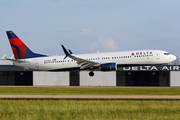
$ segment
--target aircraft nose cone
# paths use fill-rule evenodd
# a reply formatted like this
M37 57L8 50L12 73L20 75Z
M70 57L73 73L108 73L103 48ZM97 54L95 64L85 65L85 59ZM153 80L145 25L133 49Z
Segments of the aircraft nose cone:
M176 57L178 56L173 55L172 54L172 59L173 61L179 58Z

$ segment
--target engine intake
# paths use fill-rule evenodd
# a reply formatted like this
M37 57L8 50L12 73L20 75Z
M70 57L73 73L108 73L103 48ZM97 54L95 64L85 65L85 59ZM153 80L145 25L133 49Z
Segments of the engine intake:
M101 71L108 71L117 70L117 66L116 63L104 63L106 64L101 64Z

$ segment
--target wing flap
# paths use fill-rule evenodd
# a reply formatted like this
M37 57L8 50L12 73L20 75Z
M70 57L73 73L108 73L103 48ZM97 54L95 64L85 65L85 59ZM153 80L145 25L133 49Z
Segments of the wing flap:
M83 69L91 67L90 64L86 63L87 64L82 65L80 69Z
M77 57L73 56L74 55L69 55L70 58L77 61L77 64L81 66L80 70L81 69L85 69L90 67L99 66L100 64L100 63L93 61L91 61Z

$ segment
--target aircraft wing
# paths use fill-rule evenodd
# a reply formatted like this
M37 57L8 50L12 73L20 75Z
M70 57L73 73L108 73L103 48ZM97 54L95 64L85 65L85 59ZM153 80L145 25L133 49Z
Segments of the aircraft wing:
M68 57L78 62L76 63L82 67L79 69L86 69L90 67L96 67L101 65L99 62L91 61L81 58L77 57L71 54L73 53L69 50L69 51L62 45L61 45L65 54L66 55L64 59Z

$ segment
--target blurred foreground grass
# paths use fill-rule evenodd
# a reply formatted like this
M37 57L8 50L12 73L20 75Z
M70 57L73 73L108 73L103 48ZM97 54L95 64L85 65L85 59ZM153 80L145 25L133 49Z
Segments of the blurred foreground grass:
M0 95L180 95L180 88L178 87L0 87Z
M0 102L0 119L25 119L29 120L40 119L46 120L53 119L68 119L66 120L73 119L77 120L84 119L92 119L90 120L99 119L114 119L133 119L137 120L144 119L180 119L180 101L66 101L62 100L58 101L43 101L45 100L39 101L40 100L34 101L27 101L19 100L15 101L7 100L6 101L2 100Z

